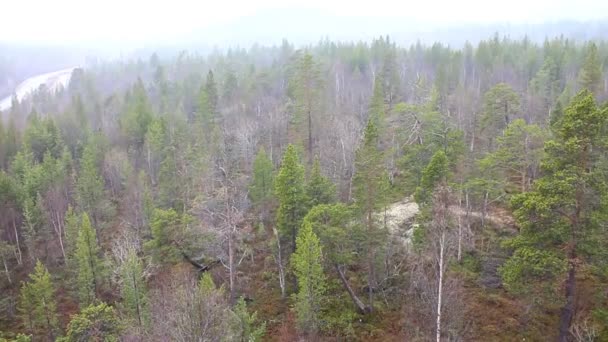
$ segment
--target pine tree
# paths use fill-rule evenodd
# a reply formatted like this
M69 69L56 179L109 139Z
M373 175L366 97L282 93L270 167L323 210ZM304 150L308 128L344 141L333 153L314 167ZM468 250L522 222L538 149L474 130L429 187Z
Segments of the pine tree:
M292 255L291 262L294 272L298 282L298 292L295 296L295 308L299 327L306 333L315 333L320 329L321 320L322 300L326 290L326 278L323 272L322 263L322 253L319 239L313 231L311 224L304 224L300 230L296 241L297 247L296 252Z
M311 54L305 53L298 57L293 74L290 80L290 92L295 103L294 117L292 121L292 126L298 139L306 149L308 166L312 165L314 155L313 153L315 134L314 124L320 112L320 102L321 90L323 87L319 66Z
M596 43L591 42L588 47L584 62L579 73L579 83L582 88L588 90L597 96L599 95L602 90L603 86L602 81L602 66L599 59L598 54Z
M50 340L53 340L58 327L57 310L57 305L54 287L51 280L51 275L43 264L38 260L34 269L34 272L29 275L30 281L22 283L19 305L19 309L22 315L25 324L33 335L38 336L44 336Z
M102 277L102 261L100 257L100 250L97 243L97 238L87 214L83 212L82 219L82 223L78 235L75 258L77 261L77 272L78 295L81 307L83 308L93 303L97 295Z
M561 311L559 329L559 341L568 341L577 299L577 271L592 262L603 252L603 226L608 213L603 199L608 191L608 183L605 176L605 165L606 157L604 135L608 122L608 109L599 110L591 93L586 89L576 95L565 111L561 123L554 133L556 139L545 144L546 155L542 165L545 174L534 182L532 191L515 196L512 200L515 218L520 227L520 235L504 244L515 251L501 269L503 281L509 290L530 292L535 288L533 284L546 285L545 289L554 289L562 282L565 286L565 303Z
M150 321L149 301L142 260L138 257L135 250L130 250L125 261L121 266L120 274L121 280L121 284L122 306L129 317L135 321L138 327L146 329L149 325Z
M280 170L275 180L275 192L279 203L279 207L277 213L277 225L283 237L290 236L292 249L295 253L296 245L296 238L298 230L305 215L307 210L306 205L307 200L304 185L304 167L300 164L297 152L293 145L289 145L284 154Z
M542 153L542 147L544 136L543 132L540 127L533 125L527 125L523 119L516 119L507 126L503 135L497 138L497 147L496 151L487 155L479 161L481 170L488 181L495 181L508 193L524 192L528 190L531 182L537 173Z
M322 173L319 159L315 158L309 180L306 185L306 193L309 200L309 209L319 204L329 204L336 201L336 189L334 184L326 177Z

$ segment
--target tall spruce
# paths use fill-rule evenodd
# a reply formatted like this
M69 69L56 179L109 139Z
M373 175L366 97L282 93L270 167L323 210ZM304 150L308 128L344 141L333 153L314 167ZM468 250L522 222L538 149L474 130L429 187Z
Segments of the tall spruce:
M274 195L274 174L272 161L271 161L263 148L261 148L256 155L253 165L253 171L252 180L249 189L249 196L254 206L261 207L266 206L272 199Z
M304 168L300 163L297 151L294 145L289 145L286 150L283 157L282 163L275 181L275 192L279 203L279 207L277 213L277 225L283 238L288 236L292 247L292 251L295 252L296 246L296 237L304 216L306 215L307 209L307 198L304 186Z
M377 128L373 120L369 120L365 129L362 143L356 152L355 165L355 172L353 184L355 199L355 203L358 208L362 224L365 228L366 240L364 244L365 248L368 277L368 290L369 310L373 311L374 293L374 289L376 286L376 260L378 247L382 242L382 232L374 215L376 211L382 207L386 199L386 192L383 190L385 182L385 170L383 160L383 154L379 147L379 137Z
M92 227L90 220L87 214L83 212L82 221L78 235L76 246L75 258L77 262L77 282L79 303L82 308L86 307L93 303L97 296L101 283L103 269L103 265L100 256L100 252L95 231Z
M602 66L599 58L596 44L592 42L587 48L585 59L579 73L579 83L582 88L588 90L597 96L599 95L603 87L602 76Z
M138 327L145 329L149 328L150 316L149 300L146 282L145 281L144 266L142 261L139 257L134 249L130 249L124 262L121 266L120 274L121 282L121 286L122 306L130 319L134 321Z

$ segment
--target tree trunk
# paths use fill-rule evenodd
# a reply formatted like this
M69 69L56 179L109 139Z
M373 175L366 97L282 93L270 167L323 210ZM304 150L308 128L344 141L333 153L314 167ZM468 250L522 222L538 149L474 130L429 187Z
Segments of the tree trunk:
M461 218L459 214L458 219L458 239L457 256L457 260L459 264L461 262L462 252L462 229Z
M488 202L489 197L489 193L486 191L484 196L484 200L482 209L481 222L481 226L484 227L485 227L485 220L487 212Z
M280 240L278 233L275 227L273 227L273 232L277 241L277 249L278 247L277 259L276 261L278 265L279 271L279 283L281 291L281 298L285 298L286 293L285 278L284 268L282 260L282 254Z
M22 263L22 254L20 246L19 235L17 229L14 214L13 212L12 222L15 236L16 243L17 259L18 264L21 265Z
M569 341L570 333L570 328L574 314L574 301L576 286L576 269L575 260L571 258L569 267L568 276L565 287L565 291L566 303L561 310L560 318L559 335L559 342L565 342Z
M53 224L57 235L58 236L61 250L65 265L66 263L67 265L67 259L63 241L63 229L60 217L58 212L56 212L56 214L57 224Z
M3 264L5 271L9 284L12 284L12 280L10 276L10 271L9 273L8 266L6 260L6 259L3 254L2 257Z
M232 303L234 302L235 294L235 272L234 257L233 234L232 230L229 233L228 242L228 246L229 268L229 276L230 298L230 302Z
M312 150L313 150L312 129L312 115L310 107L309 106L308 113L308 161L309 167L312 165L313 161L313 155Z
M440 248L439 263L438 291L437 304L436 329L436 341L440 342L441 336L441 324L442 302L443 280L444 253L445 243L445 233L443 232L440 239L439 244Z
M131 271L131 276L133 284L134 292L135 290L136 305L137 315L140 328L141 327L143 327L142 315L141 311L140 302L139 290L137 286L137 282L136 275L132 272Z
M373 252L374 251L370 251L369 260L369 264L368 285L368 289L369 311L373 311L374 291L375 266L374 263L375 256Z
M355 305L357 306L358 310L361 314L365 314L371 312L370 307L365 306L361 299L357 296L345 277L344 273L340 266L336 263L334 266L338 273L340 279L344 287L348 293L352 300Z

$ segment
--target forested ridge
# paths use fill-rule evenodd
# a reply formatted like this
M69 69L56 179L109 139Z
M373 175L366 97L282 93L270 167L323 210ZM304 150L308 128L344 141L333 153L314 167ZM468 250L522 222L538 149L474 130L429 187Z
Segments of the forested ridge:
M225 49L203 55L185 51L174 57L90 62L74 71L68 87L54 94L44 87L0 115L0 341L404 341L608 341L608 101L608 44L603 41L575 41L559 37L537 43L528 39L516 40L497 36L456 49L443 44L400 46L387 37L357 43L322 40L315 45L297 47L284 40L280 46Z

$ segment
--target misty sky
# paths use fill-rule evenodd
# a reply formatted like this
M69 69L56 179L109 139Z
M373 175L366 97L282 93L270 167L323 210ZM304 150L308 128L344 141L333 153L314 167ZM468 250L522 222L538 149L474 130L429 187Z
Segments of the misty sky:
M299 11L305 11L309 17L313 13L344 18L352 18L351 22L357 22L357 18L368 18L402 20L404 26L431 28L468 23L482 24L495 22L534 23L567 19L584 20L596 20L608 17L608 0L525 0L496 1L480 0L418 0L414 1L398 0L299 0L295 1L267 0L217 0L213 1L197 0L48 0L6 0L2 5L2 17L0 21L0 42L35 42L58 43L92 41L117 41L124 42L169 40L194 32L214 36L213 28L221 27L228 31L233 23L240 31L239 21L255 17L266 12L280 10L282 15L293 16L294 25L303 25L301 21L295 20ZM284 18L273 27L280 33L292 20ZM361 31L361 27L345 28L341 30ZM254 27L249 34L256 32Z

